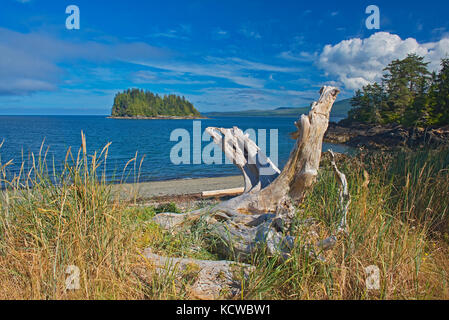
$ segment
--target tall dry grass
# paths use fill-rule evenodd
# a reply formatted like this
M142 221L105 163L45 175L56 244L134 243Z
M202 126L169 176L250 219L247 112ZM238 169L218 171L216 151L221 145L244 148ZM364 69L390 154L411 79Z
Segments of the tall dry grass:
M0 299L189 299L189 288L196 274L187 272L182 278L173 274L159 275L153 272L151 264L140 256L141 249L150 246L157 253L174 256L185 256L203 259L221 259L214 252L205 225L198 224L183 232L173 234L162 230L150 220L153 215L167 208L129 206L128 202L119 201L103 176L99 174L107 163L108 145L98 154L88 155L84 135L82 145L75 158L68 150L64 168L60 173L48 167L44 149L33 159L31 169L26 172L23 165L19 176L8 180L6 173L11 162L0 164L1 184L5 189L1 191L0 216ZM347 176L352 198L349 214L347 235L340 236L337 248L322 254L325 260L312 259L303 245L310 240L304 235L308 232L300 227L294 230L299 237L291 258L284 262L259 252L253 258L256 269L243 285L242 299L448 299L449 260L448 256L449 150L442 149L390 154L368 154L340 161L339 167ZM331 168L324 164L317 184L298 211L299 218L313 218L319 221L319 237L325 237L337 229L339 220L337 208L338 186ZM367 290L365 268L372 265L380 270L380 289ZM80 270L80 290L67 290L67 267L74 265ZM135 273L136 268L148 269L151 275L144 280ZM126 164L138 170L139 165L136 157Z
M325 254L325 262L310 259L303 245L306 241L300 239L293 255L286 263L277 263L268 258L258 259L258 269L247 284L246 298L292 299L449 299L449 265L448 237L449 183L449 149L392 153L380 153L362 155L356 159L340 161L340 168L347 176L352 198L348 221L349 227L348 234L340 237L337 248ZM336 230L340 218L337 211L338 185L330 167L325 167L315 187L301 210L301 217L314 218L321 222L322 229L321 237L329 236L331 230ZM376 265L380 272L380 289L370 291L365 284L370 275L365 268Z
M42 148L37 156L32 155L30 170L24 172L25 164L17 176L7 181L6 173L11 162L1 165L2 184L5 189L1 192L0 213L0 299L100 299L143 298L138 282L132 276L130 267L136 253L132 241L132 216L124 214L124 208L112 197L111 186L106 184L104 176L98 176L99 169L107 163L109 144L97 155L88 156L85 138L82 134L82 145L75 158L69 149L62 172L58 173L48 168L47 154ZM72 271L68 270L69 266L76 266L80 272L80 290L67 290L66 282Z

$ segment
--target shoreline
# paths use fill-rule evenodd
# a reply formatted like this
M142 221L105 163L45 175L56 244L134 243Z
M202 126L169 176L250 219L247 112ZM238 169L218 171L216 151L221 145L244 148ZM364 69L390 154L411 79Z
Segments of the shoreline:
M111 119L130 120L193 120L208 119L207 117L197 116L199 117L179 116L158 116L154 117L138 116L132 116L128 117L124 116L108 116L107 119Z
M113 192L121 199L136 199L140 200L159 199L167 200L181 198L194 198L198 199L213 198L217 198L237 195L243 192L242 190L238 191L235 189L244 188L244 179L243 175L231 175L227 176L195 178L149 181L133 183L112 184ZM329 161L329 152L323 152L321 158L321 162L325 161ZM346 157L345 154L335 153L337 162Z
M184 179L131 183L112 185L113 192L117 194L120 199L133 199L146 200L154 198L173 197L178 197L182 196L187 197L197 197L201 198L203 192L219 190L240 188L244 186L243 176L237 176L213 177L206 178Z
M329 122L329 126L324 136L323 141L329 143L340 144L356 148L362 147L376 150L392 150L399 147L407 147L412 149L416 148L431 147L436 147L449 144L449 126L421 128L417 127L407 127L397 124L389 124L383 125L358 123L346 124Z

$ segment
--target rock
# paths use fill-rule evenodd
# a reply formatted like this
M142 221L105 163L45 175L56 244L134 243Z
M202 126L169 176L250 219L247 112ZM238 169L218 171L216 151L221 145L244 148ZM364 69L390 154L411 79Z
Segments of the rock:
M161 213L157 215L151 220L163 228L168 230L174 228L179 225L183 223L186 215L174 213Z
M392 124L383 126L377 125L371 125L356 123L346 125L342 125L330 122L328 130L324 137L324 142L343 144L358 148L363 147L371 149L393 149L399 147L417 148L427 146L436 147L443 144L449 144L449 127L437 128L406 128L401 125L396 125Z
M197 260L188 258L174 258L162 256L155 254L149 248L144 250L143 255L155 267L155 271L161 274L173 274L173 272L180 277L187 272L194 273L195 280L189 291L191 298L205 300L214 300L222 298L231 298L239 296L241 292L242 282L243 278L248 279L250 272L254 270L254 266L230 261ZM145 278L142 274L140 270L140 277Z

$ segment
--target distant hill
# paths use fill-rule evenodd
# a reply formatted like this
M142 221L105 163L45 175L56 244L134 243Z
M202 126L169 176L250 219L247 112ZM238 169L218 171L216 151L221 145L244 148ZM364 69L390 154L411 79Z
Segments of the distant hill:
M201 115L189 101L182 97L175 95L167 95L162 97L149 91L145 91L138 89L129 89L125 91L117 93L114 100L114 104L112 108L111 116L118 118L185 118L201 117Z
M272 110L250 110L230 112L214 112L204 113L205 116L212 117L224 117L228 116L231 117L235 116L248 117L298 117L299 115L308 113L310 109L310 105L306 107L301 107L295 108L283 107ZM350 103L350 99L347 99L335 102L331 112L331 116L334 117L346 118L349 111L352 107Z

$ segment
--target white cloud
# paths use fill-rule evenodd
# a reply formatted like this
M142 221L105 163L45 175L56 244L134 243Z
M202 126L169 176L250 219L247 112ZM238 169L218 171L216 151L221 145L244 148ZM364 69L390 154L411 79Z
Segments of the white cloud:
M278 53L278 57L282 59L294 62L312 62L316 60L318 54L317 52L311 53L304 50L308 43L305 36L301 34L302 35L297 35L293 38L291 44L290 42L289 50L284 51L279 54Z
M226 79L234 83L244 86L254 88L260 88L264 87L265 81L251 76L247 74L240 72L234 68L225 65L207 64L200 64L184 62L162 62L151 60L134 60L128 62L144 66L186 74L197 76L213 77L216 78Z
M386 32L378 32L365 39L354 38L349 40L345 40L335 45L326 45L320 55L318 61L319 67L323 69L328 76L337 77L339 82L347 89L352 90L357 89L369 83L380 80L384 69L392 60L405 58L407 54L414 53L424 57L431 70L439 70L440 59L449 55L449 38L444 38L437 42L432 42L420 44L415 38L410 38L403 40L397 35Z
M212 32L212 37L216 40L224 39L228 39L230 37L230 33L227 31L220 28L215 28Z
M303 71L299 68L289 67L285 67L256 62L250 61L236 57L232 58L214 58L210 57L206 60L217 62L215 63L223 64L235 67L236 69L240 69L271 72L290 73L295 73Z
M242 26L242 28L238 32L248 38L259 39L261 39L262 38L260 34L253 25L246 24Z
M89 71L93 78L103 81L112 81L118 78L109 70L101 67L110 62L121 61L161 69L158 79L152 78L152 74L142 73L136 74L133 80L140 82L154 82L170 84L199 84L214 83L214 79L204 79L204 77L220 78L248 88L263 88L268 80L266 73L299 73L302 69L285 66L279 66L246 60L235 57L224 58L212 57L194 58L194 62L183 59L177 60L173 52L159 48L140 42L123 43L116 40L107 42L93 42L65 41L48 34L39 32L23 33L0 28L0 96L15 95L25 95L37 92L56 90L63 83L69 84L74 75L67 79L66 72L63 65L68 63L75 68L80 61L94 62L98 68ZM164 77L164 71L173 73L168 77ZM177 76L173 78L174 71Z
M79 60L86 60L99 63L109 61L148 58L158 59L168 56L167 51L138 42L130 43L69 42L57 39L46 34L38 33L22 33L0 28L0 95L25 95L40 91L56 90L64 71L58 64L66 62L75 62Z
M319 94L318 89L312 90L305 90L297 91L291 90L244 88L206 88L201 90L196 94L191 94L187 95L190 101L202 111L206 112L211 111L231 111L257 109L260 110L267 110L279 107L304 107L310 105L311 102L316 99Z
M132 79L134 83L139 84L156 84L179 85L201 85L214 84L216 81L208 80L195 80L187 79L184 77L178 77L175 73L171 72L154 72L146 70L147 71L140 71L136 72L132 75L133 79Z
M148 35L148 37L157 38L167 38L185 40L189 40L190 38L191 32L192 30L190 25L185 24L181 24L173 28L163 31L157 31L153 33ZM157 27L156 30L158 30Z
M302 51L298 53L296 53L291 50L287 51L285 51L280 53L278 56L283 59L291 61L304 62L314 61L317 57L317 53L312 54L308 52Z
M169 62L150 60L135 60L130 62L144 66L196 76L209 77L225 79L239 85L251 88L263 88L267 80L255 76L252 71L261 72L296 73L302 70L298 68L286 67L272 65L250 61L238 58L228 58L204 57L205 63L177 62Z

